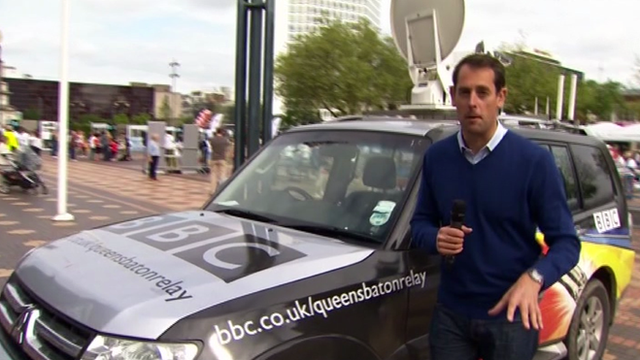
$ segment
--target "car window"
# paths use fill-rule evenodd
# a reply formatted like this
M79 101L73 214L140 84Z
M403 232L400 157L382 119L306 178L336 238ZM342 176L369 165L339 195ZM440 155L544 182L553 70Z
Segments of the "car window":
M569 208L573 211L579 209L579 204L578 197L579 191L569 153L568 148L561 146L552 145L550 149L552 153L563 180L565 192Z
M279 154L279 158L276 163L275 175L271 184L271 189L275 191L280 191L295 186L302 188L308 195L317 200L323 197L329 174L332 168L333 158L322 156L318 153L317 148L304 144L288 145L282 149Z
M610 170L604 154L599 148L591 146L573 144L571 149L580 185L581 195L583 199L585 209L588 210L605 204L609 202L613 201L615 194Z
M213 200L207 209L215 211L230 207L269 217L275 225L294 227L314 225L319 234L318 228L339 230L364 236L376 242L383 242L406 201L406 194L411 188L409 181L418 170L429 140L413 136L379 132L345 131L309 131L284 134L275 139L233 177Z

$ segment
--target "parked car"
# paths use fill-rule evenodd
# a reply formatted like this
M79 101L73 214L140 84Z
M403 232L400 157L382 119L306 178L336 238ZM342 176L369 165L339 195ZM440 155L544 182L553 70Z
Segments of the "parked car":
M457 122L377 118L371 117L304 126L280 134L246 162L200 210L150 216L85 231L32 250L23 258L0 293L0 358L51 360L84 359L331 360L428 359L428 333L440 279L441 258L411 247L410 220L416 199L423 154L431 144L458 131ZM582 244L580 263L545 293L541 305L545 327L541 332L538 359L597 359L602 356L619 299L630 282L635 253L632 249L632 225L619 176L604 143L594 138L555 128L543 130L508 125L511 129L551 151L563 176L568 201ZM305 176L281 169L291 167L291 149L306 148ZM543 234L538 234L542 252L546 251Z

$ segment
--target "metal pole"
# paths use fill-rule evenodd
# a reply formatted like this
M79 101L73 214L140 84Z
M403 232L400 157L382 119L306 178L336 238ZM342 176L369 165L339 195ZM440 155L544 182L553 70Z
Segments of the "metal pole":
M573 121L574 121L575 110L577 91L577 80L578 78L576 74L572 74L571 77L570 90L568 108L568 120Z
M566 75L562 74L559 76L558 83L557 103L556 106L556 116L557 120L562 120L563 106L563 98L564 86L565 76Z
M73 221L75 217L67 212L67 187L68 139L68 120L69 98L68 66L69 54L68 36L69 30L69 0L62 0L61 35L60 74L59 89L58 120L59 125L58 142L58 190L57 215L52 219L55 221Z
M262 142L264 146L272 137L273 109L273 79L274 57L274 40L275 30L274 25L275 19L275 0L266 0L265 33L264 68L264 77L263 108L262 121L263 119L262 130Z
M546 104L545 111L547 116L551 115L550 114L550 97L547 97L546 100Z
M179 67L180 65L175 59L169 64L172 69L172 73L169 75L172 80L172 87L169 93L170 99L169 104L170 102L170 109L171 109L169 117L171 119L167 119L169 124L178 125L176 120L179 116L177 110L176 100L177 78L181 76L176 72L176 67Z
M236 52L235 97L235 131L234 136L235 140L234 169L238 168L244 163L246 146L245 141L246 96L247 48L247 8L244 0L238 0L237 19Z
M263 0L252 0L249 7L251 12L250 29L250 38L249 73L248 122L248 156L250 157L258 151L259 147L261 116L261 88L262 44L263 10L261 4L263 4Z

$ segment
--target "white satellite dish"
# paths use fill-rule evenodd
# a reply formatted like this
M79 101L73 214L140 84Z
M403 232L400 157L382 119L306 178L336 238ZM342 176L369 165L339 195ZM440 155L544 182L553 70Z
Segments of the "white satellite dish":
M449 88L452 82L450 78L451 69L444 65L443 61L451 54L458 43L464 26L465 14L465 5L464 0L391 0L391 28L393 37L399 51L407 60L411 77L414 83L411 102L413 106L418 106L422 108L451 108L451 102Z

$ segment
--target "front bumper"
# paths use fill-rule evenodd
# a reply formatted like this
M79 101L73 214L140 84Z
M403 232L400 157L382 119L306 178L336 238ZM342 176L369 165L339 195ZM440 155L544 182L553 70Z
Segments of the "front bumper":
M3 329L0 329L0 360L29 360L21 349L17 347L13 340L7 335Z

